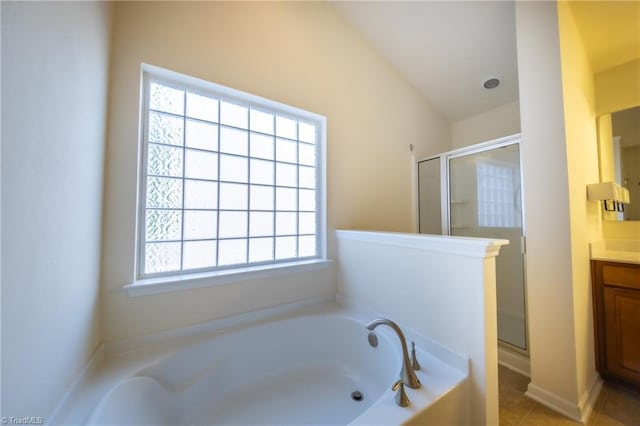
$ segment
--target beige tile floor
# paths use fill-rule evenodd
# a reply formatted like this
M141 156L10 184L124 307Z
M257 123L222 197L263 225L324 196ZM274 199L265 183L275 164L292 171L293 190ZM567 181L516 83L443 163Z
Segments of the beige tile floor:
M499 365L499 416L500 426L511 425L536 426L575 425L580 424L563 416L532 400L524 395L529 379L522 375ZM619 384L606 382L603 387L592 413L588 421L588 426L640 426L640 391Z

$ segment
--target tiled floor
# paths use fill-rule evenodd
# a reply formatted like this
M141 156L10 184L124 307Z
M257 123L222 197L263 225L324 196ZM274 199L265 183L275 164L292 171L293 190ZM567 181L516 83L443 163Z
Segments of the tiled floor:
M517 425L536 426L575 425L580 424L561 415L523 395L530 379L499 365L499 416L500 426ZM588 422L588 426L640 426L640 391L617 384L606 382L601 392Z

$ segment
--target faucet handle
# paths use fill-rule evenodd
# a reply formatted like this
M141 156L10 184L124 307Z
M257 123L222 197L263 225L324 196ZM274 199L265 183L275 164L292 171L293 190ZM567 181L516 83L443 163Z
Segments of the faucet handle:
M413 370L420 370L421 368L421 366L418 361L416 355L415 346L415 342L413 341L411 342L412 346L412 350L411 354L412 360L411 358L412 366Z
M406 407L411 403L405 391L404 386L404 382L400 379L393 384L391 390L397 392L395 396L395 401L398 406L402 407Z

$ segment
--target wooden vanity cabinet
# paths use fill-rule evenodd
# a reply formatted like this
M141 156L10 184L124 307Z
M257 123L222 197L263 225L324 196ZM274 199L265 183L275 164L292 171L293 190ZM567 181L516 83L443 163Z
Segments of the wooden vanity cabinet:
M640 265L603 261L592 260L593 305L595 325L596 361L597 368L603 377L618 379L640 387Z

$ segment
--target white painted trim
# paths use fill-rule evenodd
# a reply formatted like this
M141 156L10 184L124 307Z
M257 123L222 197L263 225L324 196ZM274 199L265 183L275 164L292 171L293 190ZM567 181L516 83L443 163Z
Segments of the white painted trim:
M595 375L589 387L583 394L577 404L560 397L529 382L528 388L525 395L546 406L574 420L583 424L587 423L588 419L592 412L598 397L603 387L603 381L599 375Z
M567 400L532 383L529 383L525 395L545 406L564 415L577 422L582 422L582 413L579 405L573 402Z
M335 301L335 295L308 298L293 302L255 311L225 317L197 324L115 341L105 342L105 352L108 357L119 356L134 352L152 351L158 348L184 344L208 337L221 330L242 326L286 315L290 315L298 311L308 311L313 308L322 306L327 303Z
M314 120L319 120L326 119L325 116L256 95L195 77L170 70L146 63L141 63L141 69L143 73L147 73L159 78L169 80L179 84L183 84L195 87L202 90L218 92L223 96L237 100L249 101L254 104L266 108L279 110L287 114L294 115L299 115L307 119Z
M530 378L530 359L523 355L514 351L508 349L499 345L498 348L498 363L503 366L518 373Z
M431 252L462 255L472 257L483 258L494 257L498 255L501 246L509 244L509 240L499 239L493 239L417 234L385 232L342 230L336 230L336 236L338 240L347 240L365 242L386 245L397 246Z
M243 281L270 278L297 273L315 271L330 268L332 260L320 259L245 267L199 273L138 280L124 287L128 295L133 297L166 293L176 291L221 285Z
M275 119L276 115L311 123L316 126L317 140L313 143L316 155L315 167L316 177L315 181L316 201L315 213L316 217L316 254L313 259L327 259L326 157L327 121L325 116L235 89L142 62L141 66L140 115L138 157L137 213L135 245L136 255L133 284L137 285L144 281L167 277L177 277L180 281L182 274L215 272L222 271L219 264L194 271L184 270L183 253L178 270L145 274L145 229L144 225L147 209L145 205L147 183L151 175L147 174L147 165L150 140L147 136L149 131L147 118L150 113L149 97L150 83L155 82L184 91L190 91L217 98L221 101L238 102L248 108L260 107L273 114ZM260 266L247 261L227 268L242 270L246 267ZM187 179L183 166L182 175L171 177L183 181ZM189 118L186 109L183 113L171 114L176 117ZM308 260L309 256L292 258L293 262ZM222 124L220 118L222 103L218 110L217 123ZM184 233L173 242L185 242ZM184 196L182 198L181 210L185 211ZM275 263L290 263L276 259ZM141 295L141 293L135 292L129 295ZM220 124L217 131L220 138ZM221 181L219 175L215 180ZM240 156L248 158L248 154ZM247 245L247 257L249 249Z
M96 371L104 358L105 350L104 344L100 344L90 357L82 370L61 398L56 405L50 416L45 418L46 424L61 424L60 419L58 417L69 411L68 404L75 400L76 395L80 390L82 384L90 375Z
M583 424L586 424L594 408L603 386L603 381L600 376L596 374L592 382L590 387L584 392L580 400L579 405L582 415L581 420Z

